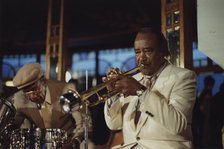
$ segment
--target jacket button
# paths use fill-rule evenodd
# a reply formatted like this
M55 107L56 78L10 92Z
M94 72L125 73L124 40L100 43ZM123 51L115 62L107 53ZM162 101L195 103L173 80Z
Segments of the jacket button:
M140 140L140 137L135 138L138 140Z

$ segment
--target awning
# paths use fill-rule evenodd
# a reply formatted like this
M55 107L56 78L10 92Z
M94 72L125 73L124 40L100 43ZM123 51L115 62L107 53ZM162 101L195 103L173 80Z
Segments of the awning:
M224 0L198 0L197 9L197 13L198 43L198 49L201 51L219 65L224 69L224 7L223 9L224 4Z

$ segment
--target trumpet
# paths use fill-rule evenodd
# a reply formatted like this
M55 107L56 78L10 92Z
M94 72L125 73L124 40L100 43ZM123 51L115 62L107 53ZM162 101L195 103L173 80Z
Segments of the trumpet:
M83 104L87 104L90 107L97 105L100 103L104 102L109 98L120 93L115 90L109 91L108 91L104 94L100 94L99 92L105 89L109 84L117 81L119 79L115 78L110 80L109 80L87 90L80 94L76 91L74 90L70 90L66 93L61 96L60 97L60 104L64 112L67 113L72 111L81 109L83 106ZM135 72L139 71L143 66L143 64L140 65L128 71L121 74L119 75L123 75L123 76L132 74ZM97 99L92 101L91 96L96 95L97 97Z

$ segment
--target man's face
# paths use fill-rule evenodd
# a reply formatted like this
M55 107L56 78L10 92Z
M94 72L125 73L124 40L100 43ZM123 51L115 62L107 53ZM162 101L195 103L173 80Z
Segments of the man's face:
M158 43L155 35L151 33L142 33L137 35L134 44L136 59L136 61L138 65L143 64L144 66L140 69L143 74L148 75L152 75L157 71L158 71L161 66L163 65L164 61L164 57L161 51L161 47Z
M34 84L30 86L25 88L24 90L23 88L23 91L27 99L33 102L38 103L43 103L45 98L45 88L43 84L43 82L41 82L40 80L38 81Z

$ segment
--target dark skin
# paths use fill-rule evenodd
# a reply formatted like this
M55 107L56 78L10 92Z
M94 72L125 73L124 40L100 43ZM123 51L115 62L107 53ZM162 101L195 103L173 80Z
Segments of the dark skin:
M45 88L46 79L44 78L42 78L33 84L29 86L22 89L27 99L38 104L40 104L44 102L46 92L44 91L46 91Z
M135 40L134 45L135 51L136 61L138 65L143 64L144 66L140 68L140 70L144 75L148 75L150 76L157 72L163 65L165 62L164 56L165 56L161 49L162 47L159 45L155 34L149 32L147 33L138 33ZM117 75L117 81L112 84L108 85L108 90L110 90L114 89L123 94L126 96L132 95L136 95L136 91L142 88L142 84L139 83L139 81L128 75L124 76L125 75ZM103 78L104 81L109 80L115 77L111 77L107 75L107 78ZM108 74L111 71L109 70Z

